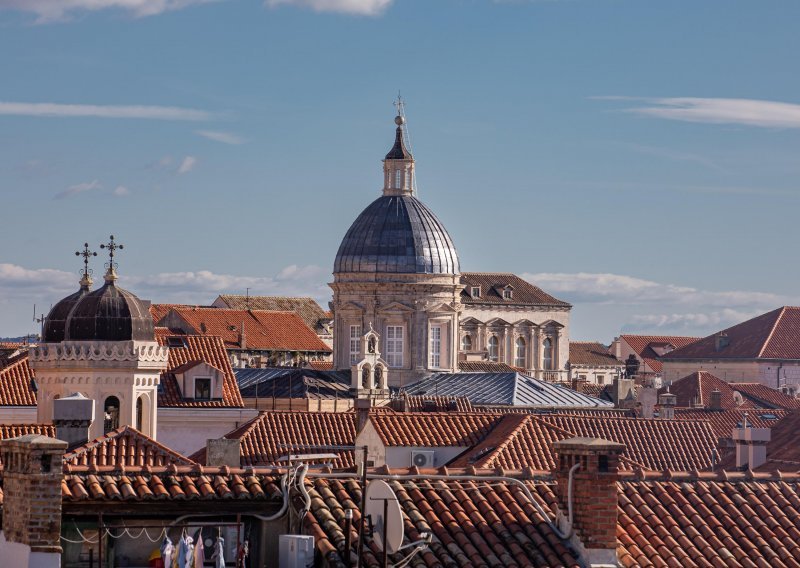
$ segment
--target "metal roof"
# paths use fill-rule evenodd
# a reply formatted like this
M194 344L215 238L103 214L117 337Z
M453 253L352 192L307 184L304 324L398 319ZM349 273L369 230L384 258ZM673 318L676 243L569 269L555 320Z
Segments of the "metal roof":
M560 385L546 382L515 372L503 373L439 373L423 379L405 388L405 392L412 395L465 396L474 405L509 405L518 406L587 408L604 407L614 407L609 402L580 393Z
M350 372L320 371L312 369L289 367L272 367L253 369L233 369L242 397L247 398L306 398L323 399L350 398Z

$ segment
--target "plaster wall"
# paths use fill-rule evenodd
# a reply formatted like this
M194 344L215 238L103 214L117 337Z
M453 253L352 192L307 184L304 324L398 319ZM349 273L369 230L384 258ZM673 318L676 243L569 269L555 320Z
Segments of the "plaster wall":
M258 412L254 409L240 408L163 408L158 408L159 428L159 442L184 455L189 455L200 449L205 447L208 439L219 438L257 416Z

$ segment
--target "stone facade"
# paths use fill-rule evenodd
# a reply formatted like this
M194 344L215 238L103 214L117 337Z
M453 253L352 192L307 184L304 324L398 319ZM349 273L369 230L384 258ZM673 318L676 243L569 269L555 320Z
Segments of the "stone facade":
M55 399L79 393L95 402L95 419L90 428L90 440L103 435L106 430L126 425L131 425L150 437L156 438L158 388L161 372L167 369L168 349L154 341L67 341L59 343L43 343L30 349L30 364L35 373L38 387L37 402L37 422L50 424L53 420L53 403ZM109 411L113 406L117 407L115 411Z

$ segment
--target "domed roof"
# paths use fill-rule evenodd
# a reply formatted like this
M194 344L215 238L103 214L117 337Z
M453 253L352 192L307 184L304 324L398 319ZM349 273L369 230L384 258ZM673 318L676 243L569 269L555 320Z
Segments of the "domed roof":
M83 296L89 293L89 286L82 281L80 290L64 298L54 305L45 320L44 324L42 342L59 342L63 341L65 337L66 321L69 314L74 307Z
M67 318L65 339L69 341L121 341L132 340L153 341L155 337L153 320L149 312L150 302L141 300L132 293L115 285L116 276L111 269L105 278L105 284L100 288L83 296L74 306Z
M390 195L384 194L369 205L358 217L347 232L339 248L334 265L334 273L361 272L427 274L459 274L459 262L455 246L445 228L432 211L413 195Z

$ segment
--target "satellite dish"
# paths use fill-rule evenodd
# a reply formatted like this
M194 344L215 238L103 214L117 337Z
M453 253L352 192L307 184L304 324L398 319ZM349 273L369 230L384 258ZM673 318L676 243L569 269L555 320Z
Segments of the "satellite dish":
M373 530L373 539L379 547L384 548L384 543L390 554L398 551L402 545L404 534L403 516L398 499L389 485L384 480L371 480L366 489L366 513L371 519ZM384 536L384 525L386 532ZM384 511L386 513L384 521Z

